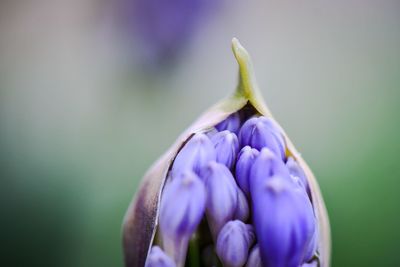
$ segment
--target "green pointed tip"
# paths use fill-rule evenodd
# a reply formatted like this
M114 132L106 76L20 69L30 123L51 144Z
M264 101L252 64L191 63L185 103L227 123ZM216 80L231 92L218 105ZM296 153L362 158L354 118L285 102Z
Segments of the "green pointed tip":
M269 112L265 105L264 101L259 91L252 64L251 57L247 51L241 44L237 38L232 38L232 50L235 57L239 65L239 83L236 90L235 94L239 97L243 97L251 102L256 109L260 111L265 111Z

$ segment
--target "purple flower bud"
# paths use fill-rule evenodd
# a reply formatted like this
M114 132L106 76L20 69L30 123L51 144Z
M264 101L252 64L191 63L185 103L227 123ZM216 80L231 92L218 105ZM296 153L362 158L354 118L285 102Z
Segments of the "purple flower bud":
M205 182L207 194L206 209L206 214L212 235L215 239L218 233L224 224L233 219L236 211L238 199L237 185L230 171L225 165L215 162L210 162L204 170L201 176Z
M261 258L259 247L259 245L257 244L252 248L247 261L246 266L247 267L263 267L262 263Z
M258 155L255 160L250 170L250 175L248 179L249 188L251 188L252 179L253 181L257 176L262 178L261 182L264 180L277 175L291 182L293 182L291 178L288 170L282 160L275 155L272 151L267 148L263 148Z
M147 258L146 260L145 267L174 267L176 266L172 259L167 256L158 246L153 246L150 253Z
M219 131L221 131L228 130L236 134L238 134L241 125L241 121L239 113L236 112L227 117L224 121L221 122L217 125L214 127Z
M173 258L178 267L183 265L185 260L188 243L191 236L194 232L202 219L205 210L206 196L206 191L203 183L196 174L190 171L185 171L178 177L174 177L168 181L162 193L159 221L160 227L160 232L164 248L167 254Z
M305 263L300 266L302 267L318 267L319 265L318 266L318 261L316 260L314 261L309 263Z
M239 145L237 137L235 134L227 130L219 132L212 136L211 140L214 145L216 153L216 161L225 165L230 169L232 169L236 160L236 156L239 150Z
M240 220L244 222L247 221L247 220L249 216L249 207L247 199L244 193L239 188L237 189L238 193L238 200L236 209L234 217L235 219Z
M252 166L255 160L259 153L259 151L250 147L251 146L246 146L239 151L238 159L236 165L236 180L239 186L248 197L249 195L249 187L248 183L251 166Z
M174 161L172 168L172 175L174 176L186 170L191 170L199 175L202 168L210 161L216 160L216 155L213 143L210 140L208 136L202 133L197 133L189 140L179 152Z
M246 121L243 125L239 133L239 141L241 146L244 146L248 145L259 150L265 147L270 149L282 159L285 159L285 145L284 140L279 130L275 124L272 120L265 117L255 117Z
M277 175L267 178L259 175L251 178L250 186L253 208L253 218L261 255L262 261L266 266L283 267L297 267L303 263L309 245L315 230L315 219L312 206L308 198L305 193L297 188L295 184L281 176Z
M224 266L231 267L239 267L243 266L246 262L248 257L248 253L251 246L255 239L253 227L238 220L230 221L231 222L226 223L219 233L216 245L216 250L217 254Z
M288 157L286 164L286 168L287 167L292 178L302 186L306 191L309 197L311 197L311 193L309 187L306 177L305 173L304 172L299 165L294 159L293 157Z

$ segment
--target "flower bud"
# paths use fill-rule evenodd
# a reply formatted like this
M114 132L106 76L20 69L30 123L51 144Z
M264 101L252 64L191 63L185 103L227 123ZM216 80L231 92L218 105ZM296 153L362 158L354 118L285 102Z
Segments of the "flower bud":
M181 172L188 170L193 170L198 176L201 170L209 161L216 160L216 155L213 143L211 141L207 135L202 133L197 133L189 140L179 152L175 159L173 163L172 172L173 175L177 175Z
M232 169L234 165L239 148L239 145L237 137L235 134L227 130L219 132L212 136L211 140L214 145L216 153L216 161L225 165L230 169Z
M202 173L201 176L205 183L207 193L206 210L206 214L212 235L215 238L224 224L233 219L237 208L238 197L237 186L231 173L225 165L215 162L210 162Z
M240 220L244 222L247 221L247 220L249 216L249 207L247 199L244 193L238 188L237 187L238 194L238 198L237 205L234 217L234 219Z
M251 193L253 208L253 217L256 233L260 247L262 261L266 266L287 267L297 267L303 263L305 255L315 230L315 218L313 212L312 206L305 193L300 192L290 180L277 175L270 177L260 175L253 177L250 183Z
M256 177L263 177L263 180L273 176L278 175L284 179L292 182L288 170L282 160L275 155L272 151L267 148L263 148L255 160L252 166L250 171L250 175L248 179L250 185L255 178Z
M145 267L174 267L176 266L172 259L167 256L158 246L153 246L149 255L146 260Z
M218 131L222 131L227 130L236 134L238 134L241 125L241 121L239 113L236 112L232 114L227 118L215 126L215 127Z
M307 182L305 173L294 159L293 157L288 157L286 164L287 169L288 169L291 176L296 182L297 180L300 184L306 191L309 197L311 197L311 193Z
M239 135L239 141L242 147L248 145L259 150L266 147L273 151L276 155L283 159L285 158L285 145L283 139L281 135L273 125L271 121L264 117L255 117L250 119L245 122L240 130Z
M315 261L317 260L313 261L309 263L305 263L300 266L302 267L318 267L319 265L317 261Z
M224 266L231 267L241 267L246 263L248 256L249 249L253 242L255 238L253 228L251 225L245 224L238 220L234 220L236 221L231 221L225 224L218 235L216 250L217 254Z
M244 146L239 153L236 165L236 180L239 186L248 197L249 193L249 184L248 186L249 175L250 169L253 164L255 159L258 155L259 151L249 146Z
M247 261L246 266L247 267L263 267L262 263L261 258L259 247L259 245L257 244L252 248Z
M177 266L183 266L185 259L189 240L199 224L203 216L205 210L206 196L205 188L203 183L196 174L190 171L185 171L178 177L172 177L166 185L162 195L160 213L160 232L164 248L167 254L173 258Z

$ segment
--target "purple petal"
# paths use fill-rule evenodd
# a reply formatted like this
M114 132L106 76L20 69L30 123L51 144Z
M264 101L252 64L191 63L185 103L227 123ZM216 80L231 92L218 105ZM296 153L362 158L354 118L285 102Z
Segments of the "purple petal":
M242 222L238 220L234 220L236 221L231 221L224 225L219 234L216 245L216 250L217 254L224 266L237 267L241 267L246 263L248 256L249 249L255 239L253 227L251 225L247 225Z
M207 163L211 161L216 160L216 155L213 143L210 140L208 136L202 133L197 133L189 140L179 152L175 159L173 163L172 170L172 176L176 175L187 170L191 170L199 175L202 168L204 168Z
M300 166L294 159L293 157L288 157L286 164L287 169L288 167L289 172L293 179L301 185L307 193L310 198L311 198L311 194L309 186L307 181L306 176L304 172Z
M315 230L315 219L312 206L308 198L305 193L299 190L289 179L279 176L274 176L267 179L261 176L255 177L251 180L250 185L253 208L253 217L255 229L260 247L261 257L265 266L286 267L298 267L304 260L305 255Z
M189 239L196 229L204 215L206 199L206 191L203 183L196 174L190 171L182 172L181 177L174 177L174 179L169 179L162 193L159 221L161 238L163 242L163 246L168 255L172 257L178 265L185 260L188 243Z
M215 162L210 162L201 175L202 179L205 181L207 193L206 212L208 222L214 238L215 238L223 225L234 217L237 206L238 197L237 186L233 177L229 170L225 165Z
M261 258L259 247L259 245L257 244L252 248L247 261L246 266L247 267L263 267L262 263Z
M244 193L238 187L238 200L236 209L234 217L235 219L240 220L244 222L247 221L247 220L249 216L249 207L247 199Z
M250 147L251 146L246 146L239 151L238 159L236 165L236 180L239 186L248 197L249 195L249 187L248 183L251 166L252 166L255 160L259 153L259 151Z
M239 145L237 137L235 134L229 131L225 130L226 131L219 132L212 136L211 140L214 145L216 153L216 161L225 165L230 169L232 169L234 165L239 148Z
M243 125L239 133L239 142L242 147L248 145L259 150L266 147L270 149L282 159L285 159L285 147L284 140L279 130L274 125L272 120L264 117L255 117L246 121Z
M156 246L153 246L150 253L147 258L146 260L145 267L174 267L176 266L172 259L161 250L160 247Z
M267 148L263 148L258 155L255 160L250 170L250 175L248 180L250 184L255 177L260 177L264 180L277 175L291 182L294 182L291 178L288 170L282 160L275 155L272 151Z
M238 134L241 125L241 121L239 113L236 112L236 113L231 114L230 116L223 121L221 122L217 125L214 127L219 131L221 131L228 130L236 134Z

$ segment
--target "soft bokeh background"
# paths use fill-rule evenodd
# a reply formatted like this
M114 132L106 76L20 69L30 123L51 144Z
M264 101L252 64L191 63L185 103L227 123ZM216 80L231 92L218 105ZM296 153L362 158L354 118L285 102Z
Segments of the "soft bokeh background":
M400 266L400 177L398 154L400 150L400 2L396 0L282 1L198 1L173 1L178 10L156 10L161 2L154 0L151 9L146 9L140 0L109 1L93 0L39 0L35 1L0 1L0 148L1 178L0 191L1 253L4 266L122 266L121 221L141 177L149 166L203 110L231 92L235 88L237 67L230 49L230 40L235 35L252 54L258 81L269 106L314 171L320 183L331 219L333 239L333 266ZM167 25L156 37L158 25ZM160 18L161 23L151 24Z

